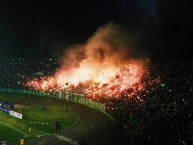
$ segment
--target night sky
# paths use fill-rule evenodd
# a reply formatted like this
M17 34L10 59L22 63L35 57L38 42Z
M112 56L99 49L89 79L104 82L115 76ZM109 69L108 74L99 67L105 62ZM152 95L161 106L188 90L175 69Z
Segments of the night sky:
M152 16L146 15L146 11L137 11L136 7L127 5L134 4L134 1L130 0L126 0L124 4L119 0L70 0L61 2L53 1L14 1L2 0L0 3L0 56L14 56L18 57L22 56L29 57L33 56L46 57L54 56L55 52L59 52L65 49L70 45L78 43L83 43L100 27L111 22L127 27L133 33L138 33L143 36L139 43L148 54L151 57L156 59L160 58L165 59L176 59L185 58L189 59L193 58L192 46L193 22L186 20L179 22L180 19L173 17L173 12L168 11L163 13L163 9L156 7L158 14L167 17L167 23L161 26ZM184 10L188 5L184 5L176 8L179 12ZM182 18L186 17L187 12L183 14L179 13L180 17ZM193 20L192 13L188 12L190 19ZM156 0L147 0L149 2ZM162 19L159 20L162 24Z

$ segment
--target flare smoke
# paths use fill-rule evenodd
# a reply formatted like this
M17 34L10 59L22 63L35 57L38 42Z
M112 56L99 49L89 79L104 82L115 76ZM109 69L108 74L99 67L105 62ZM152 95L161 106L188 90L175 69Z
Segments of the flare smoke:
M125 92L129 89L133 89L133 92L141 90L143 88L142 79L146 70L144 68L144 61L140 60L133 59L133 57L137 52L133 44L134 40L127 31L123 30L120 26L111 23L98 29L90 39L84 44L80 44L74 45L70 47L65 51L64 55L63 62L60 69L56 72L54 76L50 77L46 77L39 79L31 80L27 85L32 87L38 90L49 91L55 90L74 91L86 95L95 96L110 96L112 97L123 94Z

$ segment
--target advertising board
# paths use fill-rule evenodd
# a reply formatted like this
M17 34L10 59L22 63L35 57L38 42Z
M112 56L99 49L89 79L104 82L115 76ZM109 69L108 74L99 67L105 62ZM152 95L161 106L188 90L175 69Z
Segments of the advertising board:
M13 111L10 110L10 115L11 115L20 119L22 119L22 114L17 112Z

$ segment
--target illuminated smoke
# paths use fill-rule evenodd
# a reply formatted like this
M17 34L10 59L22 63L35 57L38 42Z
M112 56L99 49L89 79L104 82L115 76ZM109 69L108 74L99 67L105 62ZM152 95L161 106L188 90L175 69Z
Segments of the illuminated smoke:
M88 40L86 44L79 44L69 47L65 53L63 61L61 68L57 71L53 77L44 77L39 79L35 79L27 83L27 85L36 89L37 90L48 91L59 90L70 91L78 93L81 93L90 97L118 97L126 92L127 96L129 96L133 93L142 90L144 86L142 82L142 79L147 71L143 60L137 60L132 58L132 55L137 52L132 44L132 40L128 40L132 37L129 37L128 33L123 30L118 26L112 23L109 24L98 29L92 37Z

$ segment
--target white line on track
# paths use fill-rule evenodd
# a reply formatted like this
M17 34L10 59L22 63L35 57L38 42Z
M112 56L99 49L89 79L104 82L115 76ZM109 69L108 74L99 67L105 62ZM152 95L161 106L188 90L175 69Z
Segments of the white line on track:
M63 130L62 131L62 132L66 132L65 131L72 128L79 122L80 118L78 114L69 108L70 111L74 113L77 117L78 118L76 122L72 125Z
M84 131L72 137L73 138L74 138L83 134L87 132L94 126L95 122L95 119L94 121L90 127Z
M29 136L27 134L11 126L1 121L0 122L1 123L15 130L16 131L21 133L25 135L24 137Z

